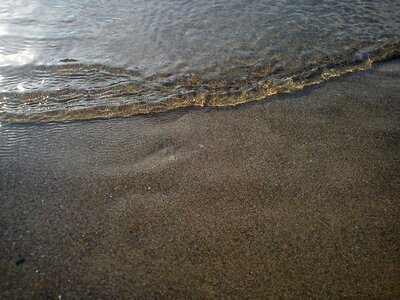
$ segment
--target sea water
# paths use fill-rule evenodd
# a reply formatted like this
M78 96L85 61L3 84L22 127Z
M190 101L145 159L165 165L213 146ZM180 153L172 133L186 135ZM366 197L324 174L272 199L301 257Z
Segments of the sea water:
M36 122L106 118L158 112L179 108L197 106L227 106L263 99L274 94L291 92L345 73L368 68L375 62L393 59L400 56L400 0L317 0L127 0L1 0L0 5L0 122Z

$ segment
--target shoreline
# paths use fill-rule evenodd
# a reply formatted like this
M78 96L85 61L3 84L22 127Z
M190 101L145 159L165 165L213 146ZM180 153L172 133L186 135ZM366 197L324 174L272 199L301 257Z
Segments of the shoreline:
M181 110L152 115L94 121L18 125L6 124L0 127L0 215L1 232L0 249L0 294L4 299L49 297L76 298L170 298L319 297L394 298L400 296L399 248L400 138L400 60L378 64L370 70L350 74L300 91L234 107Z
M38 124L51 122L105 120L116 118L160 114L185 109L229 107L239 106L249 103L263 101L276 96L296 93L306 88L318 86L333 79L342 77L357 72L367 71L383 63L397 60L400 56L400 52L396 46L400 41L372 50L373 57L358 62L357 55L348 61L329 62L330 67L325 69L324 65L309 66L301 72L286 76L277 80L265 79L256 72L249 78L244 78L236 82L223 79L207 81L196 75L190 76L184 76L175 82L173 80L163 86L164 91L158 95L158 101L141 101L139 97L146 97L150 90L146 92L146 87L141 87L136 83L125 84L103 89L88 90L84 92L73 89L66 89L55 91L16 93L0 93L0 96L15 98L22 103L28 102L33 106L13 111L3 111L0 115L0 123L4 122L16 124ZM91 99L92 104L64 107L61 102L71 102L74 98ZM125 95L137 101L123 105L104 105L104 103L112 102ZM95 104L97 97L107 102ZM50 104L56 105L57 109L48 109ZM146 78L151 81L157 78L157 75ZM41 99L47 99L43 109ZM166 96L166 90L170 90L171 96ZM57 99L62 95L63 99L60 103ZM113 68L102 66L103 69ZM125 70L129 73L135 71ZM249 85L249 81L254 83ZM67 101L68 97L72 98Z

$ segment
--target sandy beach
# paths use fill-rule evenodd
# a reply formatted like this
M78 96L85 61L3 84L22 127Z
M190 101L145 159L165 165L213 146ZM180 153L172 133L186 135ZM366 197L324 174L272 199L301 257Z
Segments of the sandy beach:
M400 296L400 60L374 66L371 70L350 74L292 94L282 95L233 108L213 109L190 109L160 114L94 121L15 125L2 123L0 138L0 299L96 299L231 298L235 299L276 298L368 298L393 299Z

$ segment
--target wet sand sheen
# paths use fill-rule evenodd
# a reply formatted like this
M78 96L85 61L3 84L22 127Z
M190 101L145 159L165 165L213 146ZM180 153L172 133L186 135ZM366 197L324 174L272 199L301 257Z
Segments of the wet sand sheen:
M3 125L0 129L0 213L1 234L0 247L0 295L4 298L64 297L69 298L189 298L341 297L400 297L399 246L400 144L400 61L380 65L369 71L357 73L290 95L279 96L267 101L231 109L210 109L173 112L161 115L99 121L34 125Z

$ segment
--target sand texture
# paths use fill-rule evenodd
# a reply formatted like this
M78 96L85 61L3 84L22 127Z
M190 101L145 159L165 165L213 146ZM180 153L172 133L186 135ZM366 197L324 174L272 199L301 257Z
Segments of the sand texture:
M178 111L156 115L95 121L25 125L1 125L0 137L0 299L96 299L136 299L307 298L400 298L400 61L380 65L368 71L351 74L299 92L229 109L201 109Z

